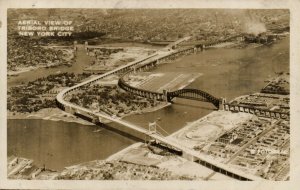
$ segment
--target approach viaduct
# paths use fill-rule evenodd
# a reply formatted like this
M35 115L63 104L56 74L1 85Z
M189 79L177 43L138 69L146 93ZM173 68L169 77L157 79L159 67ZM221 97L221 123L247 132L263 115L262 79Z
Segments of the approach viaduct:
M182 157L192 161L197 162L212 169L213 170L221 173L236 179L243 180L264 180L264 179L251 174L246 173L231 167L223 163L218 162L214 160L210 159L196 151L192 150L169 139L159 135L156 133L149 133L149 131L144 128L115 117L106 114L101 112L94 112L90 110L80 106L71 103L65 100L65 96L74 91L77 90L83 86L88 86L93 84L100 80L112 75L122 75L127 72L136 68L140 69L151 66L170 59L174 59L179 56L197 52L197 51L201 51L208 46L202 45L198 45L196 46L176 51L170 50L166 51L158 52L140 60L132 62L108 72L78 84L69 88L64 89L57 95L56 100L57 106L61 109L67 112L72 114L83 115L91 119L95 123L101 123L102 120L108 120L119 124L124 127L124 132L126 128L133 130L138 133L146 137L149 137L161 143L174 148L182 152ZM213 44L209 44L210 47Z

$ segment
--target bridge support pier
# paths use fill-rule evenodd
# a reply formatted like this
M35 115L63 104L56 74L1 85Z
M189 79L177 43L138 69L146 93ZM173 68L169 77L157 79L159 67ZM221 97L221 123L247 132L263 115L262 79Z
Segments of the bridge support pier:
M219 103L219 110L224 110L225 109L224 105L225 107L226 99L221 97Z
M168 95L168 91L164 89L163 92L163 100L167 102L171 102L171 100Z
M65 108L65 112L72 114L73 114L78 110L75 110L71 107L70 106L66 106Z
M85 41L85 50L88 51L88 43L89 42ZM87 53L88 55L88 52Z

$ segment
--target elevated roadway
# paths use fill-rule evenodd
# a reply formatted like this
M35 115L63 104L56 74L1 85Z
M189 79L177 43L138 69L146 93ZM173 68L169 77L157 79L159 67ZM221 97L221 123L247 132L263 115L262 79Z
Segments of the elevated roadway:
M69 102L64 99L67 94L73 91L78 89L83 86L92 84L100 80L112 75L123 73L136 66L157 61L164 58L179 53L176 51L160 51L145 58L125 65L103 74L78 84L69 88L64 89L57 95L56 100L57 106L61 109L69 113L76 114L80 114L92 119L95 122L100 122L103 120L108 120L119 124L125 128L123 129L130 129L142 134L155 140L161 143L181 151L183 157L189 160L197 162L210 168L215 171L219 172L234 178L241 180L263 180L262 178L255 176L251 174L248 174L222 163L217 162L195 151L190 149L156 133L151 133L146 129L118 118L105 114L106 113L95 112L80 106L73 104ZM189 52L192 49L188 49Z
M76 113L88 115L91 117L97 118L101 122L102 118L119 124L123 126L132 130L136 131L157 141L168 146L178 150L182 151L182 156L187 159L191 161L197 162L205 166L210 168L215 171L229 176L236 179L241 180L263 180L262 178L249 174L243 172L223 163L217 162L209 158L208 157L175 142L171 140L156 133L150 133L147 129L143 128L124 120L117 118L101 113L94 112L90 110L71 103L63 100L63 104L65 104L65 106L71 108L69 109L65 110L72 113Z

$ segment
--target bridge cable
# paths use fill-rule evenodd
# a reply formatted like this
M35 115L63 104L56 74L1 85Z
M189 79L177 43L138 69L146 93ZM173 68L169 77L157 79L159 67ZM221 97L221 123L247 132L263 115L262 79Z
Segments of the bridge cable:
M168 135L170 135L170 134L157 124L155 125L157 126L164 132Z

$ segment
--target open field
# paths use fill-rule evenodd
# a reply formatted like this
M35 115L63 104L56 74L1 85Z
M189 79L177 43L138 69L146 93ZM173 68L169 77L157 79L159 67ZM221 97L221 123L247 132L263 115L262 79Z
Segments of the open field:
M174 72L160 73L147 72L143 73L140 73L136 75L130 75L129 77L129 81L128 81L130 85L143 89L162 93L164 91L162 90L167 90L172 91L184 88L186 86L192 82L202 74L198 73L180 73Z

